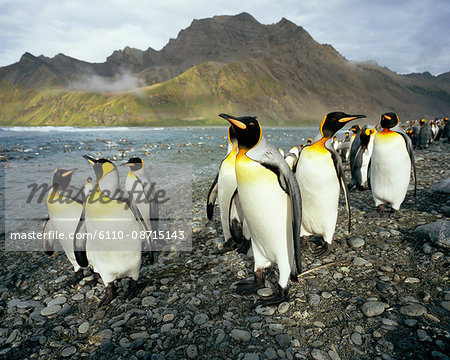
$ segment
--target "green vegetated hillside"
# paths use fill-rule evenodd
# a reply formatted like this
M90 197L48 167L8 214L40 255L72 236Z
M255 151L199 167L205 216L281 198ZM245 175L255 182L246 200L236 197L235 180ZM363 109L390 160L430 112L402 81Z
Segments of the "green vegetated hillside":
M249 60L249 64L231 63L232 64L207 63L192 67L182 74L163 83L119 93L104 93L68 90L61 88L44 88L40 89L26 88L3 81L0 86L0 125L14 125L43 126L47 125L76 126L128 126L213 125L222 124L223 120L216 116L222 112L257 115L254 111L259 106L263 109L273 107L272 117L265 117L264 122L269 125L275 125L279 123L280 118L276 116L276 109L279 105L279 100L286 95L286 91L281 83L267 73L262 72L256 64ZM296 119L284 122L288 125L310 124L308 119Z

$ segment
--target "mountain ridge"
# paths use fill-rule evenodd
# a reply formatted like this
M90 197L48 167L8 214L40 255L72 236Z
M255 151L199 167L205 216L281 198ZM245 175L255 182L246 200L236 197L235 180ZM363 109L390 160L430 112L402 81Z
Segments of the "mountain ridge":
M321 119L325 113L336 109L352 112L363 112L378 119L379 114L388 110L397 112L401 118L432 117L444 116L450 109L450 72L435 76L429 73L400 75L386 68L370 62L350 62L329 44L319 44L303 28L284 18L275 24L262 25L248 13L233 16L222 15L204 19L194 19L189 27L182 30L159 51L151 48L144 50L127 47L115 51L102 63L90 63L61 54L51 58L25 53L17 63L0 68L0 81L3 90L0 96L0 104L7 109L0 109L0 124L52 124L67 123L67 119L58 121L63 103L70 109L78 109L69 122L76 125L89 125L104 124L110 125L132 123L137 125L171 123L192 123L193 119L201 119L198 124L215 123L214 116L222 110L239 113L256 114L274 124L300 124L306 120ZM19 98L29 92L40 98L40 102L48 111L40 112L35 103L21 102ZM90 101L85 107L76 104L89 96L97 99L98 103ZM122 103L126 97L129 105L120 109L110 104ZM136 90L121 94L112 84L124 85L122 90ZM5 100L11 98L11 93L16 93L15 108Z

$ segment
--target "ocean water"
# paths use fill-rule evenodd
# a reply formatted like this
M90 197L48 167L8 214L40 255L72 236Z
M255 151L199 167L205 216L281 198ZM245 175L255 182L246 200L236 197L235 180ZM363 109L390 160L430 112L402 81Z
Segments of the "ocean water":
M153 181L166 190L176 205L166 215L172 218L183 218L187 221L196 216L190 212L191 202L191 190L195 182L212 181L217 173L219 163L226 154L227 127L131 128L122 127L110 128L40 127L2 127L0 131L0 152L1 158L0 184L1 218L7 220L0 225L0 234L21 231L41 231L43 220L47 215L45 200L39 203L36 196L29 202L32 184L50 184L55 168L76 169L71 184L79 187L83 186L88 176L95 178L92 168L82 156L86 154L96 158L100 157L109 158L118 165L127 161L130 157L137 156L143 159L147 171ZM307 139L317 134L317 128L268 128L263 130L267 140L287 152L292 146L304 144ZM118 166L122 187L129 168Z

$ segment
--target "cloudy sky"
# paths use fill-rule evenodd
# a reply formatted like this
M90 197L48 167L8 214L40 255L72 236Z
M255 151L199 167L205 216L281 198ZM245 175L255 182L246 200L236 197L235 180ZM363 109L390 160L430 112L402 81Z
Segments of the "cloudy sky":
M189 26L192 20L219 15L233 15L246 11L263 24L272 24L284 17L303 27L317 42L332 44L346 59L361 61L372 60L398 73L422 72L428 71L435 75L450 71L450 0L444 0L229 0L225 1L199 0L86 0L0 0L0 66L8 65L18 61L24 52L51 57L60 53L90 62L104 62L113 51L129 46L144 50L150 47L159 50L172 38L176 37L179 31Z

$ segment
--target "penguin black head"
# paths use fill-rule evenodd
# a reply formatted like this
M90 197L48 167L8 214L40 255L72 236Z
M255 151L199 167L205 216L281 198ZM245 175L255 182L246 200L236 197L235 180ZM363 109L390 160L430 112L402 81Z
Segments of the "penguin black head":
M84 155L83 157L92 165L97 179L97 183L99 181L105 176L116 169L116 167L110 160L104 159L94 159L90 156Z
M371 134L373 133L371 129L367 126L364 126L361 131L360 136L360 140L361 144L367 147L369 143Z
M122 166L126 166L130 167L130 170L133 171L137 171L143 168L144 164L142 159L138 157L132 157L134 158L130 158L127 163L122 164Z
M355 134L357 134L361 129L361 127L357 124L353 125L349 130L350 130Z
M52 185L53 188L60 191L66 189L70 184L72 177L73 173L77 170L76 168L68 170L56 168L56 169L53 176Z
M398 124L399 120L398 116L394 113L391 112L387 113L382 114L380 124L382 128L386 128L388 129L394 127Z
M256 119L256 117L247 116L237 117L221 113L219 116L229 121L231 125L234 130L240 149L248 150L252 148L258 144L262 136L262 131L261 127L259 123Z
M313 140L310 138L308 138L307 143L307 144L311 144Z
M367 117L364 115L351 115L341 112L331 112L325 116L320 126L320 130L321 134L324 138L332 138L335 133L344 127L347 122L357 119Z

